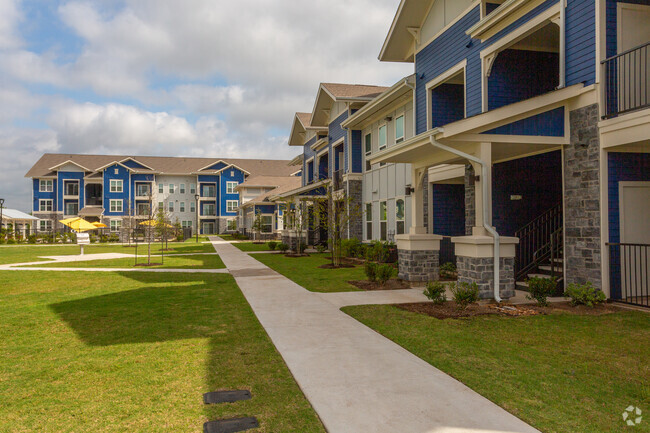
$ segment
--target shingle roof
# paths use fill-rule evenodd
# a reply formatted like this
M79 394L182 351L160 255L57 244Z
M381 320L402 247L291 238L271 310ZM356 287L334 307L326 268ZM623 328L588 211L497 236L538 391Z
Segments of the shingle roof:
M322 86L336 98L372 98L376 97L388 89L387 87L368 85L349 84L331 83L322 83Z
M297 112L296 115L300 121L305 127L309 127L311 124L311 119L312 113Z
M298 188L302 182L302 178L298 176L285 176L281 177L275 176L251 176L243 183L238 186L238 188L253 187L269 187L274 186L275 188L260 195L242 205L257 204L268 201L268 197Z
M36 220L39 219L35 217L14 209L2 208L2 216L3 220Z
M44 154L28 172L24 177L39 177L51 175L50 168L70 160L91 170L96 170L101 167L130 158L152 168L155 172L169 174L179 174L194 173L219 161L229 164L233 164L254 175L289 175L295 172L295 167L288 166L289 160L269 160L226 158L201 158L179 157L137 156L113 155L52 154ZM135 170L141 172L152 172L147 169Z

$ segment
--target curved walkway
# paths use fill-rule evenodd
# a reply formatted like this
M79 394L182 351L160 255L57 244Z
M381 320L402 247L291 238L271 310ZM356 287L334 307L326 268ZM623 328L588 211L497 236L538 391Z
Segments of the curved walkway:
M339 310L340 305L364 303L362 296L340 295L336 298L310 292L217 237L212 237L213 245L239 286L303 391L330 433L357 433L361 432L386 433L404 432L413 433L533 433L538 431L449 376ZM408 299L417 294L400 291L396 295ZM388 302L389 294L383 294L381 301ZM372 295L368 298L370 302L379 295Z

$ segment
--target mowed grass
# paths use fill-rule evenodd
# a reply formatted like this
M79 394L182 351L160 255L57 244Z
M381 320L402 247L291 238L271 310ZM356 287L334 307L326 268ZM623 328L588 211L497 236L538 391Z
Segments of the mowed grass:
M204 421L244 416L257 416L263 432L324 432L323 427L231 277L223 274L157 274L127 273L94 274L90 280L87 273L35 272L30 274L0 271L0 432L201 432ZM202 401L202 393L222 389L250 389L252 400L228 404L205 406Z
M142 266L148 262L146 254L137 258L137 266L134 258L124 258L101 260L93 260L90 256L88 261L61 262L29 265L23 267L82 268L128 268L171 269L224 269L225 265L219 256L215 254L208 254L181 256L166 256L162 257L159 254L151 256L151 266Z
M267 242L260 243L246 242L233 242L232 245L233 245L242 251L246 252L265 251L272 251L269 247Z
M71 255L76 255L80 254L80 246L71 244L69 245L55 245L49 246L31 245L9 246L0 246L0 264L21 263L35 261L43 261L38 257L48 256ZM167 249L166 254L169 254L214 252L213 244L207 243L188 242L183 243L171 242L167 243ZM128 246L124 246L120 244L93 244L84 246L84 254L114 253L135 254L136 249L134 245ZM137 249L138 255L147 254L148 244L139 243ZM161 244L158 242L151 244L151 248L152 254L160 254Z
M352 268L326 269L318 267L330 263L329 255L325 253L319 253L303 257L287 257L283 254L252 254L251 256L310 291L317 292L334 292L359 291L356 287L348 283L348 281L365 279L363 266L356 266Z
M630 404L650 412L650 314L638 312L624 312L599 316L579 316L564 314L516 318L490 317L486 316L457 320L442 320L402 310L392 306L346 306L343 311L440 369L545 433L579 432L584 433L620 432L629 430L622 420L622 413ZM650 432L650 422L644 421L631 430L638 432Z

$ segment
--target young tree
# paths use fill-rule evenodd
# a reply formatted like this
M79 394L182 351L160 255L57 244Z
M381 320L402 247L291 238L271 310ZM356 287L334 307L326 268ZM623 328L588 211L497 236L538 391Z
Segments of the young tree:
M261 210L257 209L255 212L255 215L252 226L252 229L256 235L254 240L258 240L261 239L262 223L262 214Z
M155 215L155 219L156 233L164 243L164 247L166 251L168 245L167 243L173 227L170 223L170 218L166 211L164 205L163 208L158 208L158 209Z
M296 244L296 251L299 255L303 249L303 232L308 223L306 218L307 214L304 210L304 201L300 198L294 195L287 204L287 213L289 217L289 227L295 231L297 235Z
M131 240L133 231L137 228L136 225L134 211L131 200L127 200L126 204L125 213L122 219L121 232L121 241L123 242L125 236L127 240L128 246L131 246Z

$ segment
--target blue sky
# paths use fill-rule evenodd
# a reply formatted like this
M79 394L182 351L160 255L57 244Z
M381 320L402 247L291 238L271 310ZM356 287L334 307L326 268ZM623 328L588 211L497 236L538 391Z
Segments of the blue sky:
M30 183L23 175L44 152L190 156L292 158L298 151L285 145L294 112L311 110L319 82L335 82L390 85L413 70L410 64L379 63L377 56L400 0L320 0L305 2L270 0L240 0L234 3L209 0L116 0L66 1L0 0L0 153L0 197L6 198L5 207L30 210Z

